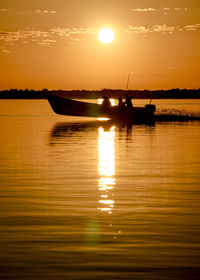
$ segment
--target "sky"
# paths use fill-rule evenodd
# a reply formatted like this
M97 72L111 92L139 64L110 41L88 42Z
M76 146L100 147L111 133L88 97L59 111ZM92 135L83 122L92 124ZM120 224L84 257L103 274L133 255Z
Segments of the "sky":
M129 89L147 89L152 90L178 88L200 88L200 0L100 0L0 0L0 90L13 88L24 89L62 89L69 90L76 89L97 90L105 88L120 89L125 89L128 77L131 72L131 78L129 84ZM103 44L98 39L98 32L105 27L111 28L115 34L113 42L109 44Z

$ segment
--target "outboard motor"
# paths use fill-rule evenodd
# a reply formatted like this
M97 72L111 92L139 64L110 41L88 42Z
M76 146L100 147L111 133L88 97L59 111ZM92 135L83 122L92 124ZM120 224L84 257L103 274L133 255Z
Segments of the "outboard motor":
M156 106L153 104L147 104L146 106L145 104L145 109L149 111L148 112L154 113L156 110Z

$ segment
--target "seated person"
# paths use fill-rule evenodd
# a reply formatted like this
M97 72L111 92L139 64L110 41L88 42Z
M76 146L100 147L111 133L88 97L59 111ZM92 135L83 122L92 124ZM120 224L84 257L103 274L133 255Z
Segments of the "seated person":
M108 97L107 96L103 96L103 100L102 105L103 110L108 111L109 111L111 107L111 103Z
M127 108L132 108L133 107L131 99L135 96L128 96L128 94L126 94L126 104Z
M123 101L121 97L119 97L118 100L118 108L124 108L125 107L125 103Z

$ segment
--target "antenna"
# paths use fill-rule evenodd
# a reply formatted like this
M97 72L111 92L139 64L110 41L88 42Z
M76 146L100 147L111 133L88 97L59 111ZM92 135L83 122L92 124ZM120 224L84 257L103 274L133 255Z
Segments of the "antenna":
M152 94L150 92L150 99L149 104L151 104L152 100Z
M126 87L126 92L128 89L130 79L130 77L132 73L129 73Z
M128 76L128 78L126 88L126 92L128 89L130 78L133 73L134 72L130 72Z

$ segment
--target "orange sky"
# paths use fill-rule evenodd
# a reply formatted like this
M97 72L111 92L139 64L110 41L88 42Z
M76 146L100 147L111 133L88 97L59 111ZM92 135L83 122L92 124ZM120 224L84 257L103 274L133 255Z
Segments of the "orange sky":
M0 0L0 59L1 63L0 72L0 90L13 88L54 89L80 89L125 88L128 75L132 72L129 89L157 89L182 88L200 88L200 0L173 0L168 1L158 0L100 0L42 0ZM104 27L111 27L115 33L115 40L110 44L105 45L99 42L97 35L99 30Z

